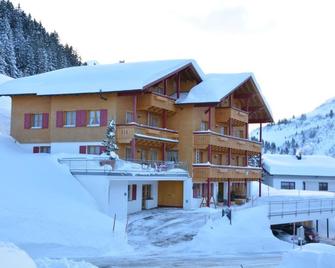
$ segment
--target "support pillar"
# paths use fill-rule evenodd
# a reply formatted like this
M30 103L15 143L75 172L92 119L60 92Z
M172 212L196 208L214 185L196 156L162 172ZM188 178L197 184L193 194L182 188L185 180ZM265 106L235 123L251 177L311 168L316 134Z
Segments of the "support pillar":
M167 160L165 159L166 157L165 158L166 150L166 145L164 142L162 145L162 161L163 161Z
M326 221L327 225L327 238L329 238L329 221L328 217Z
M259 197L261 197L262 190L262 186L260 185L262 185L261 178L259 180Z
M209 163L212 163L212 145L208 145L208 159L207 159Z
M178 72L176 80L177 80L176 83L177 89L176 87L176 91L177 95L176 93L177 97L177 100L180 96L180 73Z
M317 223L319 223L317 219L316 222L316 232L319 232L319 224Z
M228 203L228 207L232 206L231 205L231 183L229 178L228 181L228 201L227 199Z
M262 142L262 123L260 123L260 127L259 136L259 142Z
M210 199L211 195L210 190L210 180L208 177L207 182L207 195L206 206L209 207L210 207Z
M230 117L228 121L229 121L229 135L232 136L233 134L233 127L232 120Z
M132 160L135 160L136 158L136 141L134 137L131 141L131 156Z
M208 107L208 130L211 130L212 122L212 118L211 107Z
M167 128L167 114L166 110L163 110L162 117L162 128Z
M248 197L248 192L247 179L244 179L245 192L247 199Z
M137 95L133 95L133 122L135 122L136 124L137 120Z
M231 165L231 158L232 152L231 154L232 150L231 148L228 148L228 165Z
M245 151L245 166L248 166L248 151Z

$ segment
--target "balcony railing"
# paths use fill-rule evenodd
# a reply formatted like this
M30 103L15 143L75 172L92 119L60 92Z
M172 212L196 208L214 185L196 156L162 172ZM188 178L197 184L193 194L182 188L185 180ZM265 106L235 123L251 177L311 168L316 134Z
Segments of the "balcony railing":
M221 134L211 131L193 131L194 143L194 147L197 149L206 149L210 145L221 147L230 148L238 150L247 151L255 153L261 153L262 144L258 142L231 136Z
M130 123L128 124L121 124L117 125L116 138L118 143L130 143L133 138L142 139L150 139L158 142L173 143L178 143L179 136L177 132L173 130L166 129L144 125L142 125L135 123Z
M138 104L137 108L140 110L152 111L153 112L159 113L163 111L164 110L174 113L176 109L175 106L175 100L166 96L155 93L146 93L138 98Z
M248 112L246 112L237 108L231 107L217 107L215 111L215 118L217 122L229 122L227 121L231 118L244 123L248 123L248 116L249 118Z
M202 181L208 178L219 180L230 179L232 180L237 179L250 179L248 180L256 179L254 180L261 178L262 172L261 168L252 167L232 166L220 165L216 165L205 163L204 164L200 163L201 164L193 164L193 179L198 181Z
M127 161L119 159L117 160L111 160L105 157L96 157L88 156L90 157L72 158L64 158L58 159L58 163L65 164L69 167L70 172L75 175L94 175L117 176L146 176L175 177L189 177L187 163L182 162L164 161L142 160L135 160Z

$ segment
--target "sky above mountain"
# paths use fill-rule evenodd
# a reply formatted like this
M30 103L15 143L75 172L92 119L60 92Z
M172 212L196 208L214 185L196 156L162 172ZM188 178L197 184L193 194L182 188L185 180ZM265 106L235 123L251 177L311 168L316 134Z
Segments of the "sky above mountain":
M63 42L69 43L75 47L84 60L97 60L101 63L112 63L121 60L132 61L179 58L195 58L205 72L238 72L253 71L273 111L275 119L296 115L300 115L303 111L310 111L327 99L334 97L334 90L332 86L332 71L331 64L335 60L333 27L335 20L333 13L335 2L328 0L298 0L294 1L284 0L255 0L251 1L241 0L232 1L168 0L157 1L151 0L136 1L128 0L122 1L100 0L95 1L81 0L68 1L64 0L13 0L13 4L21 3L21 8L43 23L49 31L57 30Z

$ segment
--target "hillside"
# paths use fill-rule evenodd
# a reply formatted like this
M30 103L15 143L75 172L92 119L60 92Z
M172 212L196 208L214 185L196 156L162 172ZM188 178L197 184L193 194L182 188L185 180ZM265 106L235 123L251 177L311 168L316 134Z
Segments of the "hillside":
M274 124L269 124L263 128L264 152L268 153L295 154L297 150L301 149L304 154L316 154L327 155L335 157L335 118L334 114L335 108L335 98L332 98L324 103L311 112L302 115L298 117L293 117L290 119L283 119ZM259 129L255 129L251 134L252 136L258 137Z
M76 51L70 46L61 44L57 32L48 33L41 23L32 18L30 14L27 15L20 7L15 8L10 1L0 0L0 74L5 74L14 78L36 74L54 70L66 67L81 65L81 61Z

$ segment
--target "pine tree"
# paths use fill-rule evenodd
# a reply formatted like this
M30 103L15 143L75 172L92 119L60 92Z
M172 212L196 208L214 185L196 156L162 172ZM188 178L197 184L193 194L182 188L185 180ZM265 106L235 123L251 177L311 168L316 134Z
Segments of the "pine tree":
M116 154L119 148L118 147L116 143L116 125L114 120L111 120L107 128L106 133L106 139L103 140L102 144L105 148L105 153L112 159L113 159L117 158L117 154Z

